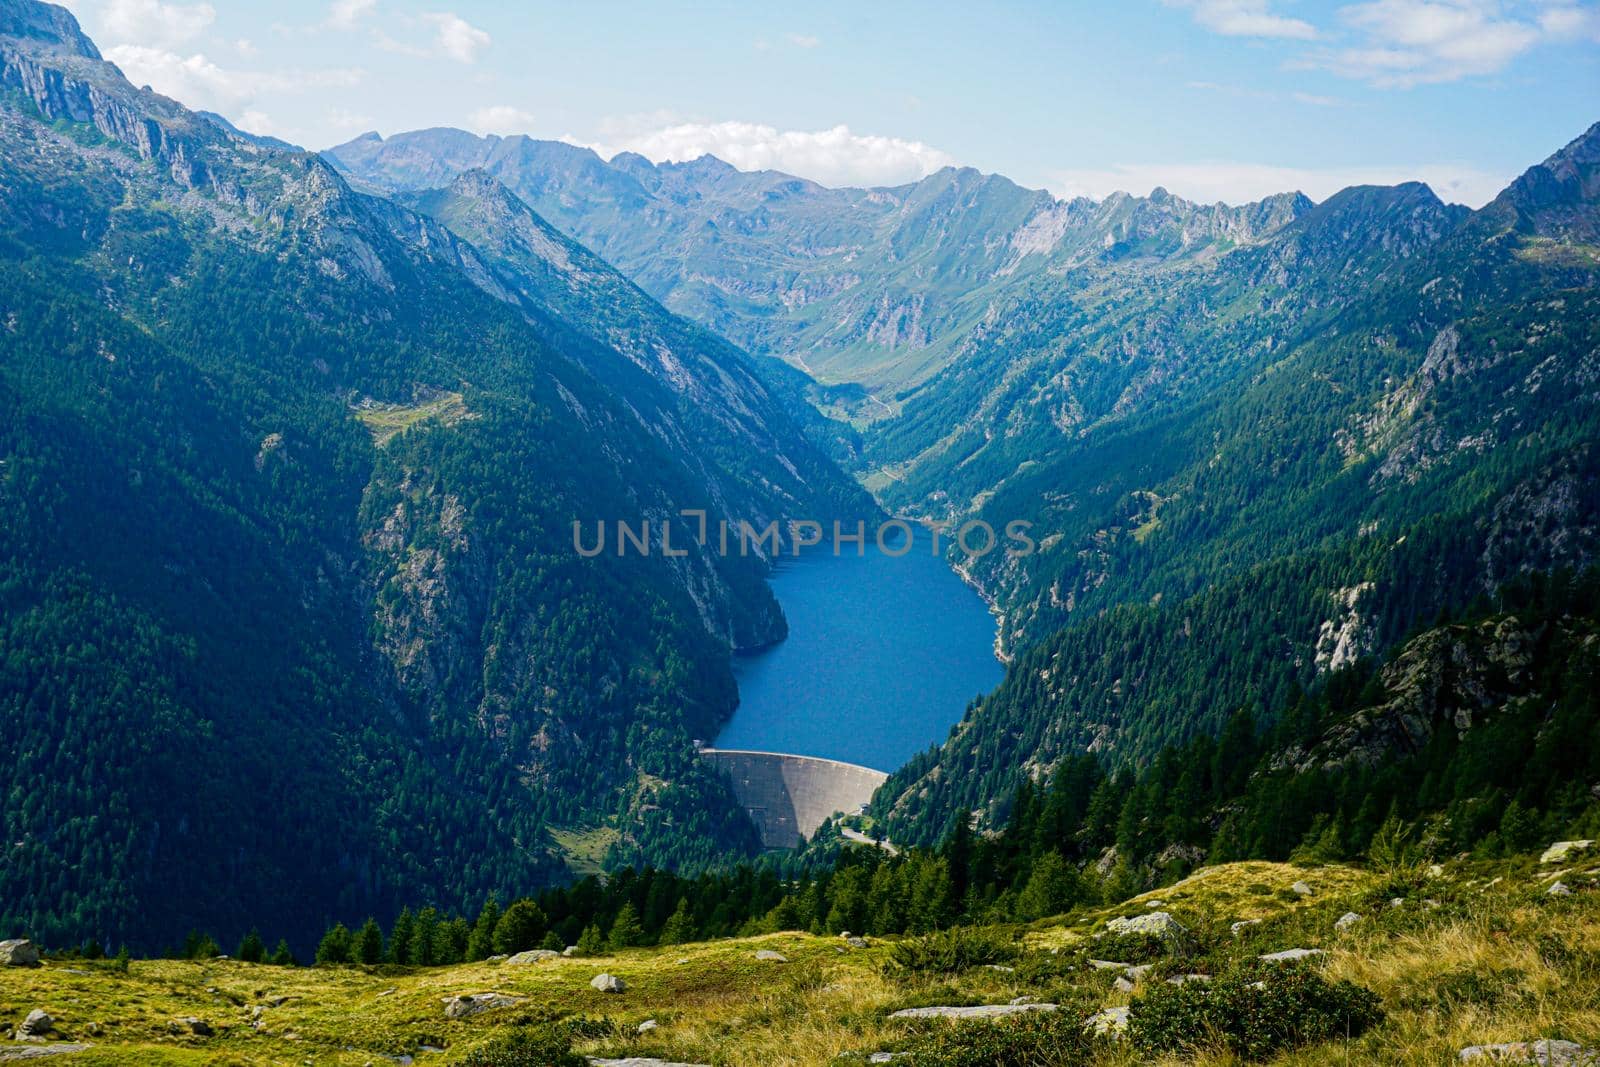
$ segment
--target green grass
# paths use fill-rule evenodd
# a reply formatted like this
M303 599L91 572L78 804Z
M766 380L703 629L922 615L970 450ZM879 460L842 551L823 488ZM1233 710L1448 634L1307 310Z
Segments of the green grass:
M355 409L355 415L370 431L376 444L382 446L395 436L420 423L431 420L447 425L452 425L471 417L462 395L457 392L445 392L427 400L411 405L396 405L367 402Z
M50 1011L64 1035L96 1046L64 1062L88 1064L365 1064L435 1046L443 1052L418 1056L418 1064L451 1064L476 1042L521 1023L554 1017L590 1019L577 1050L589 1055L644 1056L718 1065L821 1065L840 1055L913 1047L929 1027L886 1018L896 1008L928 1004L1001 1003L1022 995L1041 996L1081 1013L1131 1000L1111 987L1113 976L1083 963L1108 917L1149 912L1154 900L1192 931L1192 944L1144 980L1176 970L1218 971L1232 962L1284 947L1322 947L1329 953L1317 966L1329 980L1344 979L1374 991L1382 1000L1385 1020L1363 1036L1282 1053L1272 1064L1416 1065L1450 1063L1465 1044L1554 1037L1600 1046L1600 889L1590 888L1600 869L1593 860L1562 875L1578 891L1567 899L1546 897L1547 873L1526 862L1451 863L1441 877L1394 880L1348 867L1244 863L1206 869L1177 885L1112 907L1094 908L992 935L1020 940L1014 971L975 966L927 975L887 966L895 941L874 939L866 950L847 949L838 938L793 933L632 951L598 958L552 960L529 966L479 964L440 968L282 968L229 961L135 961L125 975L108 964L57 961L0 975L0 1024L13 1025L34 1006ZM1224 1051L1156 1059L1115 1044L1095 1047L1093 1064L1239 1063ZM521 996L522 1003L463 1020L444 1018L444 998L487 990ZM169 1031L169 1021L193 1014L217 1030L209 1039ZM622 977L630 987L621 995L600 995L587 983L602 970ZM1336 934L1332 923L1346 910L1365 916L1355 930ZM782 952L788 964L755 960L762 947ZM1228 924L1247 917L1263 920L1235 937ZM1287 888L1302 879L1316 891L1303 899ZM636 1026L653 1017L659 1028L641 1038ZM1397 910L1386 906L1394 894L1406 899Z

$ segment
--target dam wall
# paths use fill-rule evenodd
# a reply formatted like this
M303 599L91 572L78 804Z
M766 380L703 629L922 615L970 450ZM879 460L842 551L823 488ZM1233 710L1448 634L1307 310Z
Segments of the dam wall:
M810 837L835 813L854 814L869 802L874 792L889 777L886 773L853 764L821 758L769 752L701 748L699 756L727 774L736 797L760 830L763 845L768 848L796 848L801 836Z

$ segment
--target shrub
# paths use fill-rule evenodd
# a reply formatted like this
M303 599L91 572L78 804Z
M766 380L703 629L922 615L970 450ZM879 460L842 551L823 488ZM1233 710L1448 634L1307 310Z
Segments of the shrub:
M889 971L905 974L952 974L977 966L1010 962L1018 956L1019 950L1012 939L993 929L966 927L957 927L923 936L900 941L892 947L888 964Z
M969 1022L958 1025L935 1024L906 1043L907 1061L917 1067L1034 1067L1043 1063L1057 1067L1074 1067L1089 1063L1094 1040L1085 1034L1080 1015L1062 1011L1050 1013L1039 1012L992 1022Z
M1088 954L1101 959L1134 964L1150 963L1161 959L1172 953L1175 946L1156 935L1144 933L1106 933L1097 937L1085 947Z
M1384 1017L1376 993L1347 982L1330 983L1308 968L1250 965L1232 971L1208 984L1189 983L1179 986L1159 985L1130 1004L1129 1037L1140 1048L1152 1052L1185 1051L1220 1047L1246 1059L1263 1059L1285 1049L1332 1039L1358 1036Z
M586 1059L572 1052L570 1038L564 1030L549 1026L520 1028L504 1033L472 1048L457 1063L462 1067L587 1067Z

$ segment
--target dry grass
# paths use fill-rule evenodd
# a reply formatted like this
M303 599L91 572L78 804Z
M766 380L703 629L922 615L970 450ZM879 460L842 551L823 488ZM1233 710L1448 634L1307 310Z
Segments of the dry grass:
M1095 1004L1126 1002L1101 975L1071 972L1031 986L1020 974L978 969L950 979L900 980L882 973L886 946L841 952L839 939L787 933L513 967L483 964L429 970L287 969L225 961L144 961L120 975L110 965L61 963L0 974L0 1023L13 1025L34 1006L51 1011L64 1034L96 1046L63 1062L88 1064L317 1063L361 1065L433 1046L445 1051L418 1056L417 1064L444 1063L499 1027L544 1014L606 1020L605 1035L579 1044L588 1055L635 1055L739 1067L826 1064L841 1055L897 1047L908 1031L886 1014L909 1003L1000 1002L1025 994L1085 997ZM1153 899L1228 955L1305 945L1329 948L1324 973L1371 988L1383 997L1387 1021L1360 1039L1301 1050L1273 1061L1282 1065L1451 1063L1463 1045L1556 1036L1600 1047L1600 891L1583 887L1597 873L1580 869L1565 876L1578 894L1558 899L1543 894L1549 881L1526 862L1497 868L1460 866L1416 887L1400 909L1384 906L1385 887L1371 874L1343 867L1299 868L1258 862L1206 869L1179 885L1112 907L1035 925L1025 937L1038 958L1086 939L1109 915L1147 912ZM493 990L524 997L522 1004L465 1020L447 1020L441 1003L448 996ZM1239 1061L1225 1054L1154 1060L1125 1047L1102 1052L1099 1067L1153 1063L1230 1067ZM630 987L620 996L599 995L587 982L602 970L622 977ZM187 1016L203 1017L217 1032L207 1039L169 1029L169 1022ZM1347 909L1365 917L1347 934L1335 934L1331 921ZM1265 920L1238 940L1227 934L1227 924L1245 917ZM761 947L787 955L785 965L754 960ZM1300 879L1318 890L1308 899L1288 891ZM641 1038L635 1028L650 1017L659 1027Z

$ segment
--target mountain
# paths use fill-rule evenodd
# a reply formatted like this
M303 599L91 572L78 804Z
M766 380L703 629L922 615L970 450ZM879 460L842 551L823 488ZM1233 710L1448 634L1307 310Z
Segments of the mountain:
M1118 195L1100 203L1084 199L1065 201L968 168L946 168L916 183L891 188L835 189L776 172L742 172L712 157L659 165L625 152L607 163L589 149L523 137L476 137L458 130L435 129L383 138L369 133L324 154L354 181L391 193L442 185L468 169L484 169L557 226L589 245L663 303L754 352L778 356L833 388L812 390L813 399L827 409L871 420L897 411L900 394L947 366L972 331L992 319L1003 296L1028 278L1048 276L1088 263L1204 257L1272 231L1310 206L1302 196L1282 196L1240 208L1195 205L1160 191L1147 200Z
M0 0L0 489L0 620L7 652L0 669L6 862L0 869L0 929L155 947L198 925L229 937L255 921L303 939L337 911L391 913L402 899L458 902L566 879L572 853L692 865L753 847L755 837L718 778L698 768L690 742L715 732L736 701L728 653L784 634L761 554L724 556L697 542L694 509L727 521L871 515L873 503L814 446L742 352L669 313L492 185L465 178L439 220L353 189L322 159L238 132L124 80L60 7ZM573 529L649 521L652 554L580 556ZM491 240L482 219L507 222Z
M582 148L437 131L360 139L329 154L355 180L402 190L464 165L484 166L562 227L595 241L643 286L699 321L811 371L821 383L806 394L825 413L857 416L856 472L891 511L949 524L1031 522L1037 553L950 559L1002 615L1001 646L1014 661L1002 688L976 705L943 746L894 775L876 805L898 839L932 841L962 809L998 820L1019 777L1041 777L1082 747L1138 763L1191 736L1219 731L1237 707L1280 708L1342 666L1388 649L1416 627L1528 574L1588 565L1600 533L1593 357L1600 327L1590 229L1596 217L1592 129L1477 212L1444 203L1423 183L1346 188L1318 205L1291 193L1239 208L1193 205L1165 193L1063 202L972 171L945 171L900 189L835 190L769 173L744 174L711 159L659 166L626 154L606 164Z

